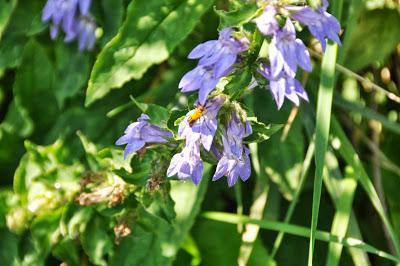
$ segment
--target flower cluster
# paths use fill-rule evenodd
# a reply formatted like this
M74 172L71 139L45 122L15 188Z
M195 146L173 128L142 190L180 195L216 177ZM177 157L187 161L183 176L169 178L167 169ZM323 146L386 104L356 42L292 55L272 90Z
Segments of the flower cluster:
M167 139L172 137L172 133L148 122L150 118L146 114L142 114L137 121L129 125L125 130L125 134L116 141L116 145L122 145L127 144L124 153L124 159L130 154L135 152L145 147L146 144L160 143L164 143L168 141Z
M172 157L167 172L168 177L176 176L182 180L191 179L196 185L200 183L203 173L203 161L201 155L209 156L213 154L218 161L215 173L211 180L215 181L226 175L229 187L233 186L239 178L243 181L248 180L251 174L250 151L244 143L244 139L252 134L252 127L248 121L246 112L227 95L218 92L211 93L216 87L221 78L232 74L238 69L237 73L242 73L240 62L257 63L255 68L247 66L255 72L247 87L252 90L257 84L257 72L268 81L269 88L279 109L281 108L286 98L298 106L301 99L308 101L308 96L302 85L296 78L297 70L301 68L309 73L312 69L310 55L304 43L296 35L295 23L300 23L307 26L312 35L321 43L321 47L325 52L327 38L340 44L339 34L340 26L337 20L327 12L328 1L322 0L322 5L315 10L307 6L282 5L275 1L268 1L263 8L262 14L253 20L259 31L269 39L269 63L263 59L256 61L243 54L250 46L249 40L245 37L247 33L244 27L240 32L230 28L225 28L220 32L218 40L210 40L195 47L190 53L188 58L198 60L198 64L195 68L184 75L179 84L180 91L185 92L198 91L198 98L195 109L186 114L179 124L178 136L186 142L183 149ZM149 124L147 116L144 115L126 129L125 135L117 141L117 145L128 144L125 150L125 156L142 148L147 143L163 143L173 135L169 132L161 129L157 126ZM250 55L256 52L252 47Z
M250 177L251 169L248 148L243 145L243 139L252 133L251 127L249 123L243 123L235 112L231 115L226 129L222 137L223 150L222 154L213 142L217 129L218 121L217 116L222 105L226 100L224 96L216 96L208 101L203 108L201 116L195 121L191 120L194 114L198 109L189 112L179 126L179 136L185 139L185 146L181 152L173 156L167 172L168 177L176 175L180 179L186 179L191 178L196 185L201 181L203 170L203 163L200 156L200 150L202 146L206 151L210 151L214 153L219 161L213 180L217 180L223 176L227 176L229 186L233 186L236 182L239 176L244 182Z
M328 5L327 0L322 0L322 6L315 10L307 6L294 6L290 5L282 7L271 4L266 6L263 13L254 20L260 32L265 35L273 37L269 47L269 56L270 66L261 63L259 71L270 83L269 87L276 102L279 110L283 104L285 97L297 105L299 105L299 97L308 100L307 95L302 86L295 78L298 66L308 72L312 70L310 56L308 50L302 41L296 37L296 31L292 21L293 19L307 26L313 36L318 39L324 51L326 47L326 37L340 44L340 40L338 36L340 29L339 22L333 16L326 12ZM289 13L284 26L280 27L277 19L277 15L283 15Z
M89 11L91 4L91 0L48 0L43 10L42 19L43 22L51 22L50 31L50 35L53 40L59 35L60 28L65 34L65 42L70 42L78 38L78 44L79 50L90 50L94 47L96 39L95 35L96 25L94 19L90 16Z
M216 96L208 101L205 106L200 105L186 115L185 119L180 122L178 133L180 137L185 139L185 147L181 152L173 156L169 167L167 171L167 176L172 176L177 175L179 179L186 179L191 178L194 183L198 184L201 179L203 171L203 163L200 156L200 149L202 145L206 151L210 151L217 128L217 116L220 109L225 100L225 96Z
M243 138L244 138L252 134L252 129L249 122L244 123L241 121L236 113L232 113L232 116L222 138L223 146L223 152L221 157L219 160L216 171L213 177L213 181L220 179L223 176L227 176L228 186L232 187L236 182L239 176L242 181L246 181L251 175L251 168L249 155L250 153L249 149L243 144Z
M184 92L199 91L199 98L198 100L201 105L204 105L210 92L215 88L220 78L229 74L235 69L233 67L236 62L240 53L248 49L248 40L245 38L238 39L233 36L234 32L232 28L226 28L220 32L218 40L210 40L195 47L188 56L189 59L199 59L198 66L184 75L179 84L179 88Z

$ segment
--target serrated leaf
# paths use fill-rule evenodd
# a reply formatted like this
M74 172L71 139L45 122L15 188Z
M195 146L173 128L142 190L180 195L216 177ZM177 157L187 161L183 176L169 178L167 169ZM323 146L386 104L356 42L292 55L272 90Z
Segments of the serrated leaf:
M165 1L153 0L139 0L131 2L128 8L126 19L118 34L108 43L100 54L93 69L89 82L86 99L86 105L90 104L96 100L103 97L113 88L119 88L128 81L132 79L140 79L150 66L163 62L178 45L193 29L198 22L200 18L213 2L213 0L186 0L182 1L174 0Z

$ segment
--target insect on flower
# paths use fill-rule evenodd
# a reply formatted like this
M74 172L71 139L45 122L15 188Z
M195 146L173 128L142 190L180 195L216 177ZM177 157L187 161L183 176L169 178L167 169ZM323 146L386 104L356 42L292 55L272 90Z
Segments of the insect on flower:
M187 120L190 126L192 126L203 114L205 110L205 107L202 105L198 105L195 109L191 111Z

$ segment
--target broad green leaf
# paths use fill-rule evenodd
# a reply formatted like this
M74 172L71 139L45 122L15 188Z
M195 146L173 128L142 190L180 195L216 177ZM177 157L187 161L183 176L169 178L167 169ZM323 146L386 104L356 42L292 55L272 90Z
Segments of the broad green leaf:
M81 265L79 253L78 246L74 240L67 238L63 238L60 242L56 244L52 250L52 255L56 257L58 259L64 262L69 266L77 266Z
M109 253L113 247L113 243L108 233L109 228L105 219L97 215L91 219L81 237L82 246L85 252L89 257L89 259L93 264L98 265L108 265L105 258Z
M65 100L74 96L85 86L87 81L90 69L89 68L89 58L87 54L78 52L75 46L68 46L60 41L55 47L56 62L56 66L57 70L56 77L57 82L55 90L55 95L59 107L62 108L64 104Z
M26 251L23 257L22 265L27 265L25 266L34 265L44 265L48 255L51 251L51 249L58 241L60 234L58 226L60 219L61 215L61 211L55 211L46 215L36 218L33 222L30 229L30 234L27 243L23 243L26 245Z
M353 70L357 71L375 62L381 62L388 57L400 41L400 27L393 27L393 25L400 25L400 16L399 11L387 9L381 9L383 10L366 11L361 14L358 20L358 24L349 37L348 44L348 49L345 56L346 60L344 65Z
M246 23L251 21L257 14L257 12L259 8L256 3L250 2L252 3L245 3L240 6L241 7L237 6L235 10L228 11L218 10L214 8L215 12L219 15L220 19L220 22L219 29L223 29L227 27L237 27L241 26Z
M193 29L198 22L200 18L213 2L213 0L171 0L167 1L149 0L132 1L128 8L126 19L119 32L105 47L98 57L92 72L87 90L86 103L87 105L104 96L113 88L119 88L128 81L132 79L140 79L150 66L154 64L158 64L166 60L170 54L179 44Z
M18 0L5 1L7 0L1 0L0 3L0 39L1 41L2 34L7 25L8 22L12 14L12 12L16 5L17 1Z
M0 260L2 264L11 266L15 266L20 265L19 257L18 253L19 237L8 230L3 228L1 229L0 230Z
M16 76L16 81L13 90L17 104L22 106L27 112L31 120L34 121L35 134L40 136L49 129L57 118L59 111L56 100L55 91L57 88L55 85L55 73L54 68L45 52L43 47L38 43L32 39L27 45L24 51L21 66L18 70Z
M29 40L29 36L43 30L44 25L41 21L42 10L46 0L38 0L36 1L11 1L13 2L17 2L15 7L5 29L3 29L3 34L0 40L0 69L18 66L21 62L21 58L25 45ZM1 6L0 12L4 12L3 11Z

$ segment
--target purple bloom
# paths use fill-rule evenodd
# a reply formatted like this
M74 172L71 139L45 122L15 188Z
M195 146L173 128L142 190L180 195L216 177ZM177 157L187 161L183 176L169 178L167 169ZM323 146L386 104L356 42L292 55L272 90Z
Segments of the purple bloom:
M218 82L221 77L215 77L214 72L211 66L205 66L199 65L194 69L184 75L179 84L179 89L180 87L182 92L189 92L199 90L199 103L204 105L210 92L214 89Z
M193 110L187 114L185 119L180 122L178 132L181 137L186 139L190 139L190 142L194 142L199 141L204 147L208 151L210 150L212 142L216 132L217 128L217 118L218 112L225 100L225 96L216 96L207 102L207 103L203 108L202 114L197 120L190 122L189 121L192 116L194 112L200 112L197 109Z
M309 52L304 44L301 40L296 38L296 34L294 26L290 19L287 19L284 27L280 30L276 32L272 39L269 50L269 54L271 65L271 74L275 77L280 76L282 71L285 71L288 76L294 77L297 71L297 65L299 65L306 71L310 72L312 70Z
M173 136L171 132L162 129L158 126L149 123L148 121L150 118L146 114L142 114L137 121L129 125L125 130L125 134L116 141L116 145L122 145L127 144L124 153L124 157L125 159L128 155L137 151L144 147L148 143L164 143L168 141L167 138L171 138Z
M233 65L237 62L238 54L248 49L248 41L246 38L238 39L232 36L233 29L227 28L220 32L219 39L208 41L197 46L192 50L188 57L190 59L199 59L199 63L197 67L186 74L179 83L179 87L182 92L187 92L199 90L199 100L200 104L204 105L210 92L215 88L220 78L227 75L233 71Z
M272 76L268 67L264 65L257 71L269 80L269 88L277 105L279 110L282 107L285 97L292 101L297 107L300 102L300 98L302 98L308 102L308 97L300 82L299 81L283 72L277 77Z
M254 20L260 32L265 35L272 35L276 33L279 29L279 25L275 17L277 13L276 8L272 6L267 6L262 14Z
M187 141L186 145L181 153L175 154L171 160L170 165L167 171L167 176L170 177L176 175L178 176L178 178L183 180L191 178L194 184L198 185L201 181L203 170L203 163L200 157L200 144L198 141L194 142Z
M308 7L288 6L287 9L294 12L291 16L292 18L297 20L308 27L309 30L314 37L318 39L321 44L323 52L325 51L326 45L326 37L339 44L342 44L338 36L340 29L340 24L337 19L326 11L329 4L327 0L322 0L322 6L316 10L311 9L313 8Z
M232 38L233 28L225 28L220 32L218 40L213 40L200 44L194 48L187 58L192 59L200 59L199 65L206 66L212 66L214 73L216 77L220 77L224 75L231 70L236 61L238 54L248 49L248 43L247 39L243 39L239 40L233 37Z
M78 37L79 43L79 50L90 49L94 48L96 26L93 20L89 15L89 11L91 3L91 0L48 0L43 10L42 19L43 22L51 22L50 31L51 38L54 39L59 35L60 27L65 34L65 41L69 42Z
M95 44L96 38L95 34L96 26L95 22L94 21L91 17L87 16L83 17L80 17L76 22L74 26L75 34L75 35L78 39L78 46L81 51L86 49L88 50L92 50ZM70 41L71 40L75 38L74 36Z
M223 145L224 149L222 158L219 160L216 171L213 177L213 182L219 179L223 176L227 176L228 186L231 187L235 184L238 178L240 177L242 181L246 181L250 177L251 173L251 168L249 154L249 150L243 143L243 138L249 136L252 132L251 126L248 122L244 124L239 119L236 114L233 114L227 129L225 133L222 137Z

